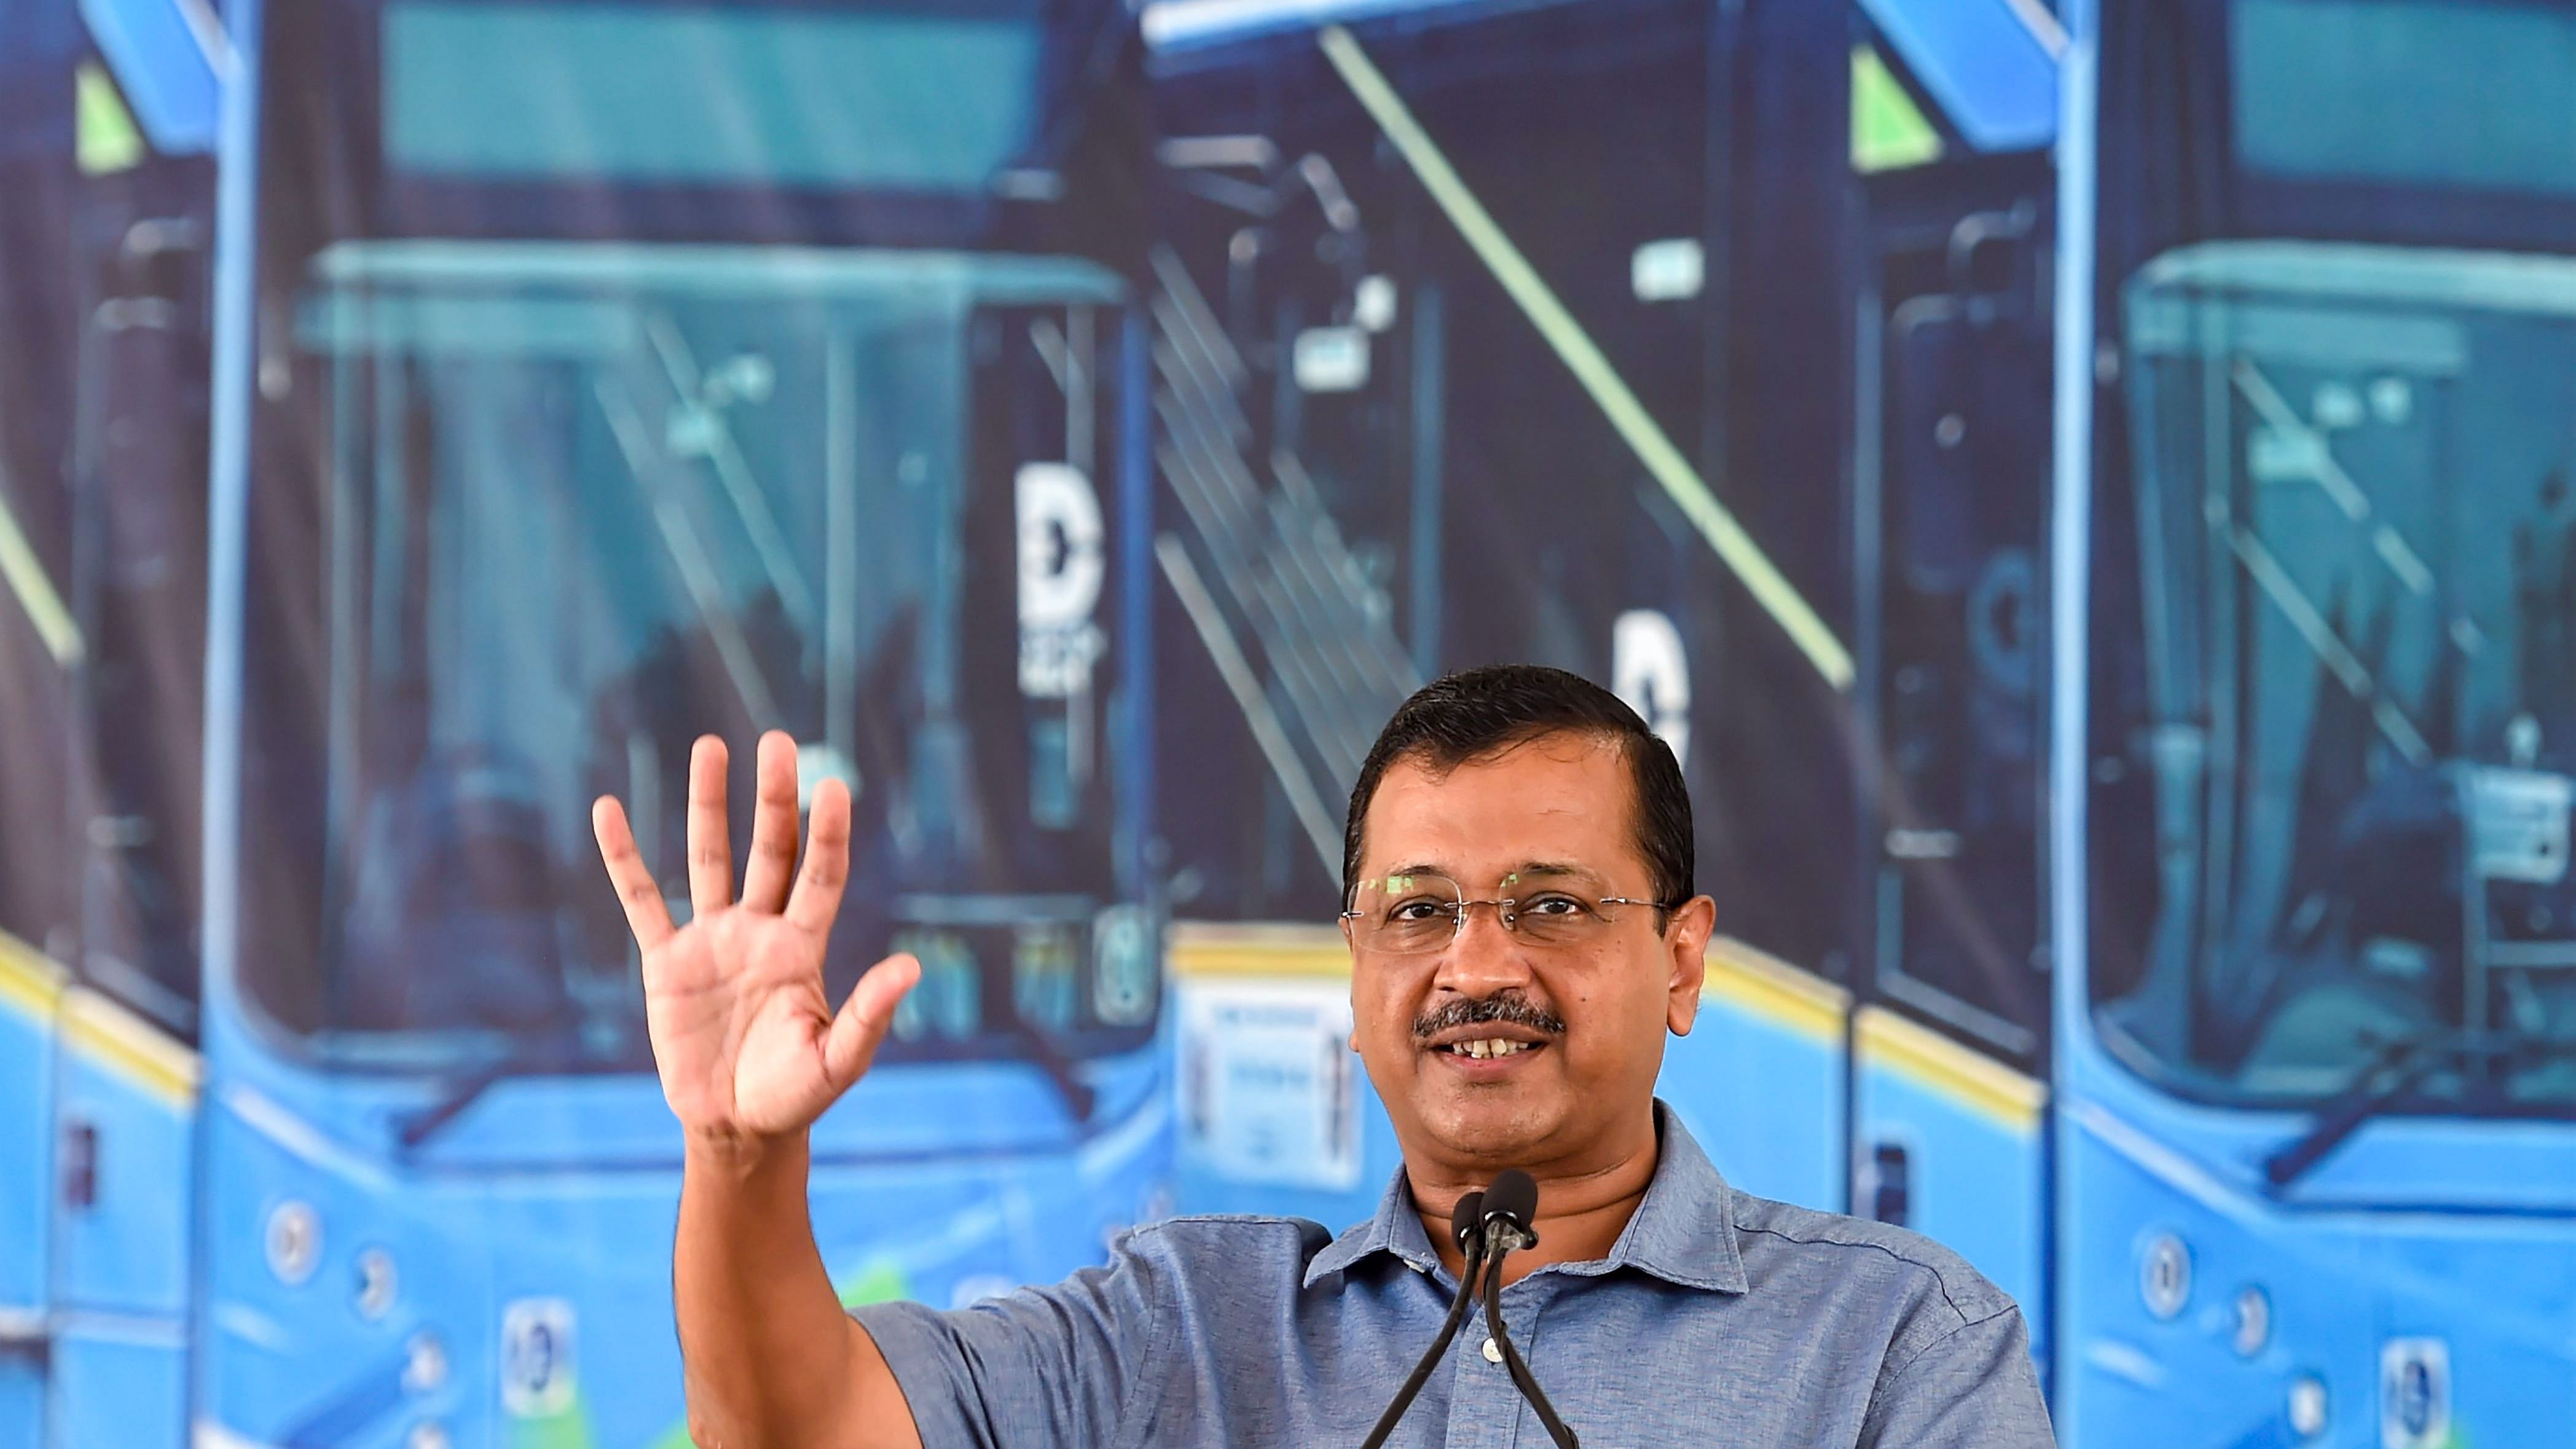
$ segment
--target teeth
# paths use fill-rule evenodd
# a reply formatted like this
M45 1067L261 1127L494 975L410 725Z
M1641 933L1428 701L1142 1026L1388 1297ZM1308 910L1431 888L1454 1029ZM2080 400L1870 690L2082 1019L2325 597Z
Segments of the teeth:
M1483 1059L1512 1054L1529 1049L1532 1044L1505 1039L1482 1039L1454 1043L1449 1049L1454 1053L1477 1059Z

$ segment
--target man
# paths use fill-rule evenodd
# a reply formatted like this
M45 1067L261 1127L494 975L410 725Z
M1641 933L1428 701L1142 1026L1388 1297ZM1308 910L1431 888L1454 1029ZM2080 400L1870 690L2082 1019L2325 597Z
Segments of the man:
M1690 804L1672 752L1615 696L1562 671L1505 666L1446 677L1404 703L1366 760L1346 817L1344 928L1352 949L1353 1041L1394 1123L1405 1161L1374 1218L1340 1235L1291 1218L1178 1218L1123 1236L1106 1267L951 1313L887 1303L844 1316L818 1256L806 1211L807 1127L862 1075L918 965L900 956L874 967L835 1015L820 986L823 945L846 865L849 799L831 782L817 789L801 876L796 877L794 750L781 736L762 741L751 858L740 899L732 898L722 745L703 739L691 760L691 925L674 932L614 800L597 806L599 843L642 946L651 1035L667 1096L688 1134L675 1272L692 1432L701 1446L1358 1445L1442 1321L1463 1263L1449 1230L1453 1205L1509 1167L1538 1179L1537 1244L1505 1260L1502 1322L1566 1422L1589 1444L2014 1449L2051 1443L2019 1309L1954 1254L1907 1232L1736 1193L1653 1093L1666 1034L1692 1026L1716 907L1693 890ZM1547 1442L1478 1321L1437 1368L1391 1443L1499 1446Z

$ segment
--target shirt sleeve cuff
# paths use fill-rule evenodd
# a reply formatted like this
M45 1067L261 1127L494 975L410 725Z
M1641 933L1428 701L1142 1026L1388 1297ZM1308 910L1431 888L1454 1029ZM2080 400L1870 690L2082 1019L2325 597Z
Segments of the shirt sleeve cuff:
M902 1391L925 1449L944 1449L948 1446L986 1446L990 1442L967 1417L960 1386L965 1378L955 1337L941 1321L942 1315L918 1303L891 1301L854 1308L849 1314L871 1336Z

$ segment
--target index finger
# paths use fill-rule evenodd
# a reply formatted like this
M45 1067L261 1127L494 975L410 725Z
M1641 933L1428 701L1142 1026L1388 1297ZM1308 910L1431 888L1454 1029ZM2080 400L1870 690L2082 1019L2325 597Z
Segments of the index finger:
M594 830L604 863L639 948L649 951L673 934L674 930L660 887L639 853L621 803L611 796L601 796L593 806Z

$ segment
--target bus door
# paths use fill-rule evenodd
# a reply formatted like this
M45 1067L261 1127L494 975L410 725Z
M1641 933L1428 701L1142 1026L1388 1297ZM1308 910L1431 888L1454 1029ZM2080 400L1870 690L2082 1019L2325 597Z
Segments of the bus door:
M56 1444L173 1442L184 1433L193 1121L196 1093L198 727L203 667L206 433L205 228L183 203L203 177L180 164L99 181L89 193L83 232L97 238L104 289L82 323L71 466L74 551L71 606L84 646L75 674L69 851L78 864L75 982L59 999L55 1061L50 1435Z
M51 1314L48 1243L56 1196L51 1182L53 1033L72 913L63 846L70 676L79 642L68 613L69 531L60 503L70 309L63 293L65 228L60 211L74 183L71 129L79 25L75 6L39 5L13 10L8 44L0 46L0 230L0 702L0 926L0 1447L34 1449L42 1433Z
M951 773L921 785L922 798L972 802L978 824L959 845L980 857L973 872L903 897L895 928L925 954L924 1008L898 1018L902 1040L917 1040L934 1001L981 999L981 1027L1050 1078L1072 1130L1133 1105L1104 1099L1073 1063L1142 1047L1159 1003L1159 965L1146 895L1144 843L1136 828L1146 765L1125 628L1138 564L1124 504L1145 440L1124 408L1142 362L1127 342L1128 313L1103 273L1078 263L1047 261L1056 274L1019 296L996 283L964 317L968 363L961 514L963 561L953 647L930 661L924 753ZM943 973L971 964L976 980L950 984Z
M1870 742L1868 999L1853 1021L1853 1211L1925 1232L1962 1252L2039 1318L2044 1272L2044 1043L2047 955L2042 931L2043 535L2050 435L2044 163L2034 156L1979 160L1874 178L1869 186L1872 289L1859 314L1864 391L1858 417L1862 704Z

